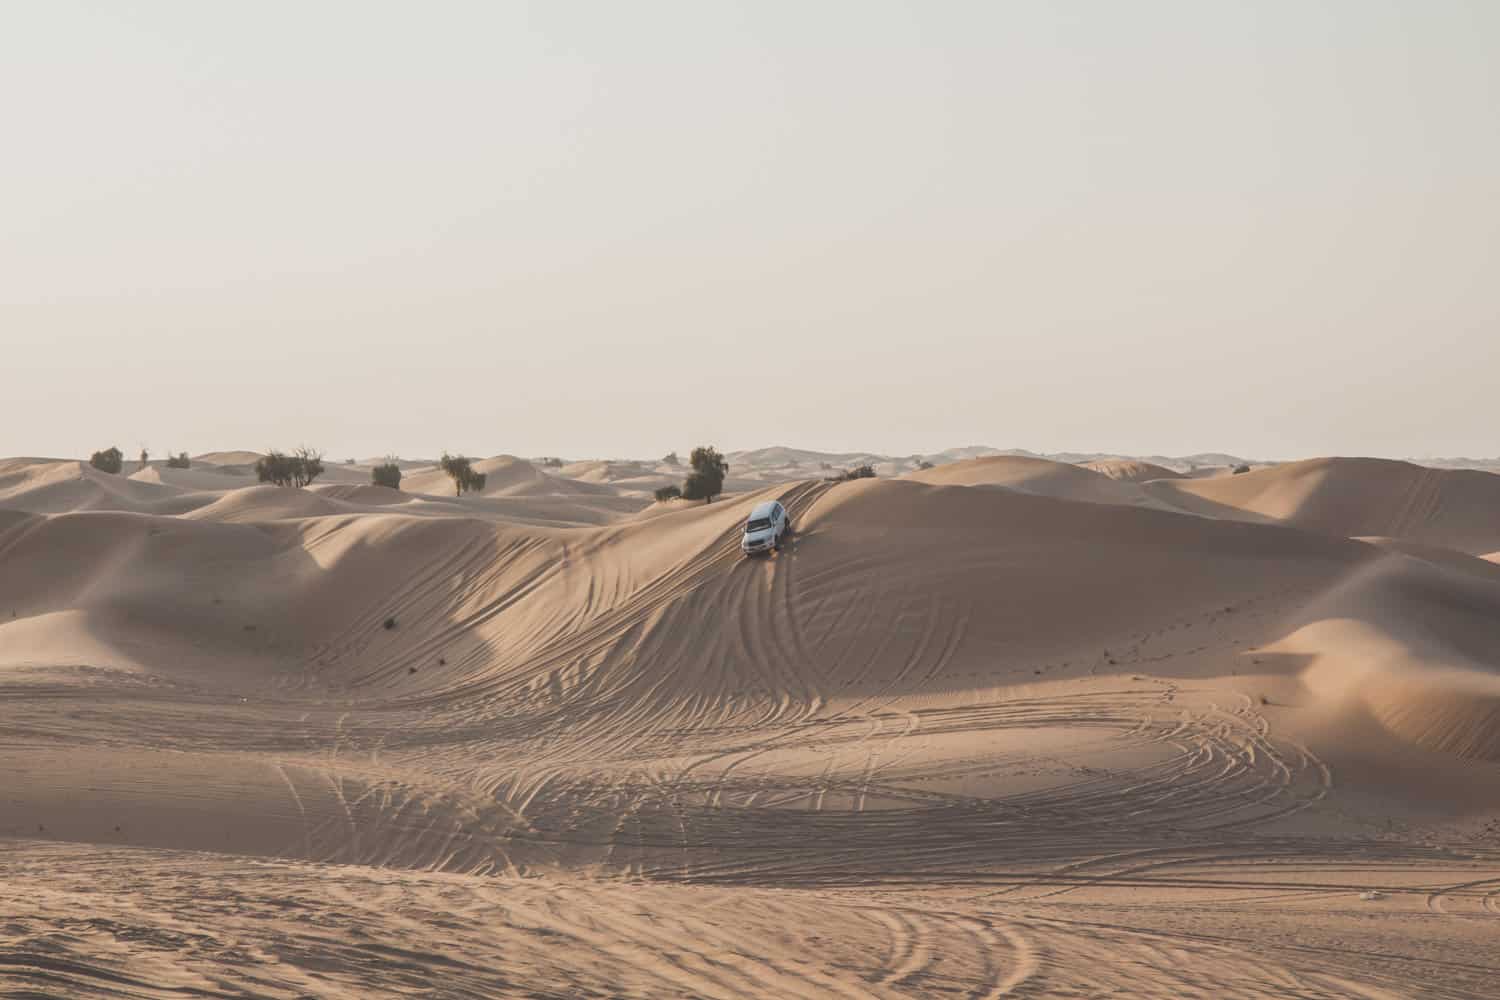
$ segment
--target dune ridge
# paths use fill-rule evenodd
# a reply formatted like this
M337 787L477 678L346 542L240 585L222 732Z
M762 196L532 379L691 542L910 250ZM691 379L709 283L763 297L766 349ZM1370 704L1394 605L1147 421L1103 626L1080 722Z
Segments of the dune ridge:
M1086 467L1024 456L992 456L964 460L910 473L905 477L914 481L938 485L993 486L1034 495L1087 502L1166 509L1167 506L1142 490L1132 481L1119 476L1110 476Z
M1121 459L1109 459L1082 463L1081 467L1097 472L1110 478L1133 482L1144 482L1161 479L1174 479L1183 478L1183 473L1146 461Z
M1500 524L1494 514L1500 506L1500 477L1486 472L1424 468L1410 463L1360 458L1326 458L1286 464L1237 476L1153 483L1147 488L1153 497L1186 510L1215 516L1273 520L1316 531L1344 536L1384 536L1419 541L1474 554L1495 551L1500 545Z

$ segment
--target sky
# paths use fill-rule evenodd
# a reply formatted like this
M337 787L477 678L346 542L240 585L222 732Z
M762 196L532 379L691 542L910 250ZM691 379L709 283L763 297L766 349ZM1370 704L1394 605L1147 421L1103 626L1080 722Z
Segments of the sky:
M1500 448L1500 4L1484 0L1166 0L1047 2L894 0L282 2L0 2L0 455L80 456L114 443L127 452L316 446L336 457L439 453L650 457L711 442L726 450L774 445L906 454L968 444L1133 454L1495 456Z

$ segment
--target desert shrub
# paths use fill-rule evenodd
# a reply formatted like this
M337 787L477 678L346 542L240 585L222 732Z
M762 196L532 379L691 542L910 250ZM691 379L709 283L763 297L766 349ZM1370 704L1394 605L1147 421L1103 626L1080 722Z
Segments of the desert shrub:
M148 449L143 446L139 455L139 464L142 469L146 468L149 463L150 454Z
M393 617L387 617L383 623L383 627L387 630L394 630L397 626L397 620Z
M687 476L682 489L682 497L692 500L702 499L707 503L711 503L712 498L722 492L724 480L728 470L728 463L713 446L699 446L690 454L690 463L694 471Z
M255 463L255 470L259 482L270 483L279 486L290 486L292 482L292 458L272 448Z
M388 458L382 463L371 468L371 478L374 485L383 486L399 490L402 477L402 472L394 458Z
M681 462L677 452L672 451L662 458L662 463L673 467L681 466Z
M472 459L461 455L455 456L444 452L440 460L440 466L455 484L455 496L460 496L464 493L483 491L486 479L486 475L472 470Z
M191 467L191 461L188 452L184 451L174 455L169 453L166 463L168 468L179 469L187 469Z
M564 464L562 459L557 457L544 457L540 464L545 467L552 468L561 468Z
M917 463L917 469L921 471L929 470L934 468L934 464L925 460L919 460Z
M297 485L302 486L311 484L324 470L321 453L304 446L298 448L295 454L300 475L300 480Z
M311 484L324 470L321 452L302 446L290 455L271 449L254 466L259 481L272 483L277 486L302 487Z
M840 482L868 478L874 478L876 474L872 466L868 464L857 467L853 469L846 470L837 476L833 477L833 481Z
M123 455L119 448L112 446L108 449L94 452L89 459L89 464L94 468L110 474L118 474L123 466Z
M1244 474L1251 471L1250 466L1242 463L1234 467L1232 471L1234 475Z
M657 489L654 493L655 499L659 502L669 501L673 499L680 498L683 494L681 489L675 485L670 485Z

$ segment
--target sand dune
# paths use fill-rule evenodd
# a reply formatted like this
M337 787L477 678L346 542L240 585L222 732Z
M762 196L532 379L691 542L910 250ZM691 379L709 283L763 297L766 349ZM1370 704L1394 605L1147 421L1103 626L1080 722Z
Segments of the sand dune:
M153 465L133 473L128 477L133 481L165 485L193 491L218 491L238 488L257 483L257 478L249 467L223 467L204 464L186 469L176 469Z
M1424 542L1478 555L1500 548L1500 477L1484 472L1430 469L1407 463L1376 459L1334 458L1291 463L1232 477L1153 483L1149 488L1152 496L1185 509L1210 516L1279 521L1310 530L1346 536L1386 536Z
M1420 558L1397 556L1365 568L1308 608L1308 623L1278 644L1277 649L1316 654L1306 678L1310 690L1341 705L1363 709L1396 736L1429 750L1500 762L1500 629L1500 575L1490 572L1490 564L1475 559L1473 567L1462 567L1457 558L1438 561L1425 552Z
M1109 478L1131 482L1143 482L1161 479L1171 479L1184 478L1181 473L1146 461L1122 459L1113 459L1082 463L1082 467L1098 473Z
M1159 510L1131 479L1021 456L966 460L899 479L768 484L712 504L661 503L501 457L479 465L493 478L482 497L445 497L440 472L412 473L399 491L353 483L203 492L34 461L0 464L0 773L6 775L0 887L14 901L0 930L0 974L43 994L362 996L434 989L472 996L1481 996L1496 972L1484 957L1500 892L1500 785L1500 566L1430 539L1480 542L1470 482L1441 483L1439 505L1393 521L1358 488L1334 504L1327 471L1315 484L1277 469L1235 477L1234 493L1199 494L1210 482L1152 479ZM775 558L743 560L736 539L750 507L772 497L788 505L797 531ZM1343 529L1379 522L1409 529L1362 541Z
M591 460L566 464L556 470L556 475L580 481L598 483L611 483L620 480L659 476L667 467L648 462ZM680 472L672 469L669 474L680 479Z
M130 510L143 512L174 513L190 509L197 504L182 488L141 481L101 472L81 462L19 459L0 461L0 507L39 513L57 513L81 510Z
M310 518L358 511L357 507L336 500L324 493L305 489L290 489L264 484L235 490L183 516L193 519L226 522L253 522L290 518Z
M265 454L257 451L238 450L236 451L219 451L203 453L192 457L191 461L195 464L199 464L219 466L254 466Z
M306 489L317 495L366 507L384 507L389 505L411 503L413 499L411 495L401 490L366 482L358 484L344 483L329 484L315 483ZM464 508L453 506L456 511Z
M477 494L484 497L527 496L604 496L617 495L617 491L601 483L585 482L551 474L522 459L510 455L474 461L473 469L487 477L485 488ZM454 493L452 480L439 468L425 471L414 471L406 475L402 483L403 491L439 495Z
M992 456L965 460L910 473L905 477L918 482L942 485L995 486L1027 494L1086 502L1167 509L1166 505L1141 490L1134 482L1118 477L1111 477L1081 466L1022 456Z

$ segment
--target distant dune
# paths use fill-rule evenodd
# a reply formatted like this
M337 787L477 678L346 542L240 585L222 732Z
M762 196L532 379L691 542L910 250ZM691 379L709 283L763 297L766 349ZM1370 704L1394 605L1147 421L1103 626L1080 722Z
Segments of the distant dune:
M549 496L613 496L618 492L605 484L586 482L548 473L527 461L513 456L500 456L473 462L473 469L486 475L485 488L477 494L484 497ZM453 482L439 467L425 471L412 471L402 480L403 491L433 494L452 494Z
M1162 508L1166 506L1145 493L1132 482L1107 476L1089 468L1037 458L1014 456L996 456L960 461L908 474L908 479L930 484L976 486L996 486L1028 494L1087 502Z
M168 514L190 510L194 503L181 488L105 474L79 461L13 459L0 461L0 507L47 514L86 510L122 510Z
M1500 549L1500 478L1485 472L1429 469L1407 463L1379 459L1331 458L1291 463L1237 476L1153 483L1147 488L1153 497L1189 511L1210 516L1275 521L1339 536L1385 536L1425 542L1477 555Z
M1086 468L1112 479L1130 482L1144 482L1153 480L1182 478L1182 473L1148 462L1137 460L1111 459L1082 463L1081 467Z
M221 451L204 453L190 458L193 463L222 466L252 466L264 457L264 453L252 451L240 450L236 451Z
M566 478L595 483L609 483L625 479L633 479L659 475L659 469L656 463L628 461L611 461L595 460L570 463L556 469L555 475Z
M203 464L186 469L169 468L163 465L153 465L134 472L128 477L133 481L156 484L191 490L220 490L233 489L255 484L257 480L253 472L242 466L219 466Z

